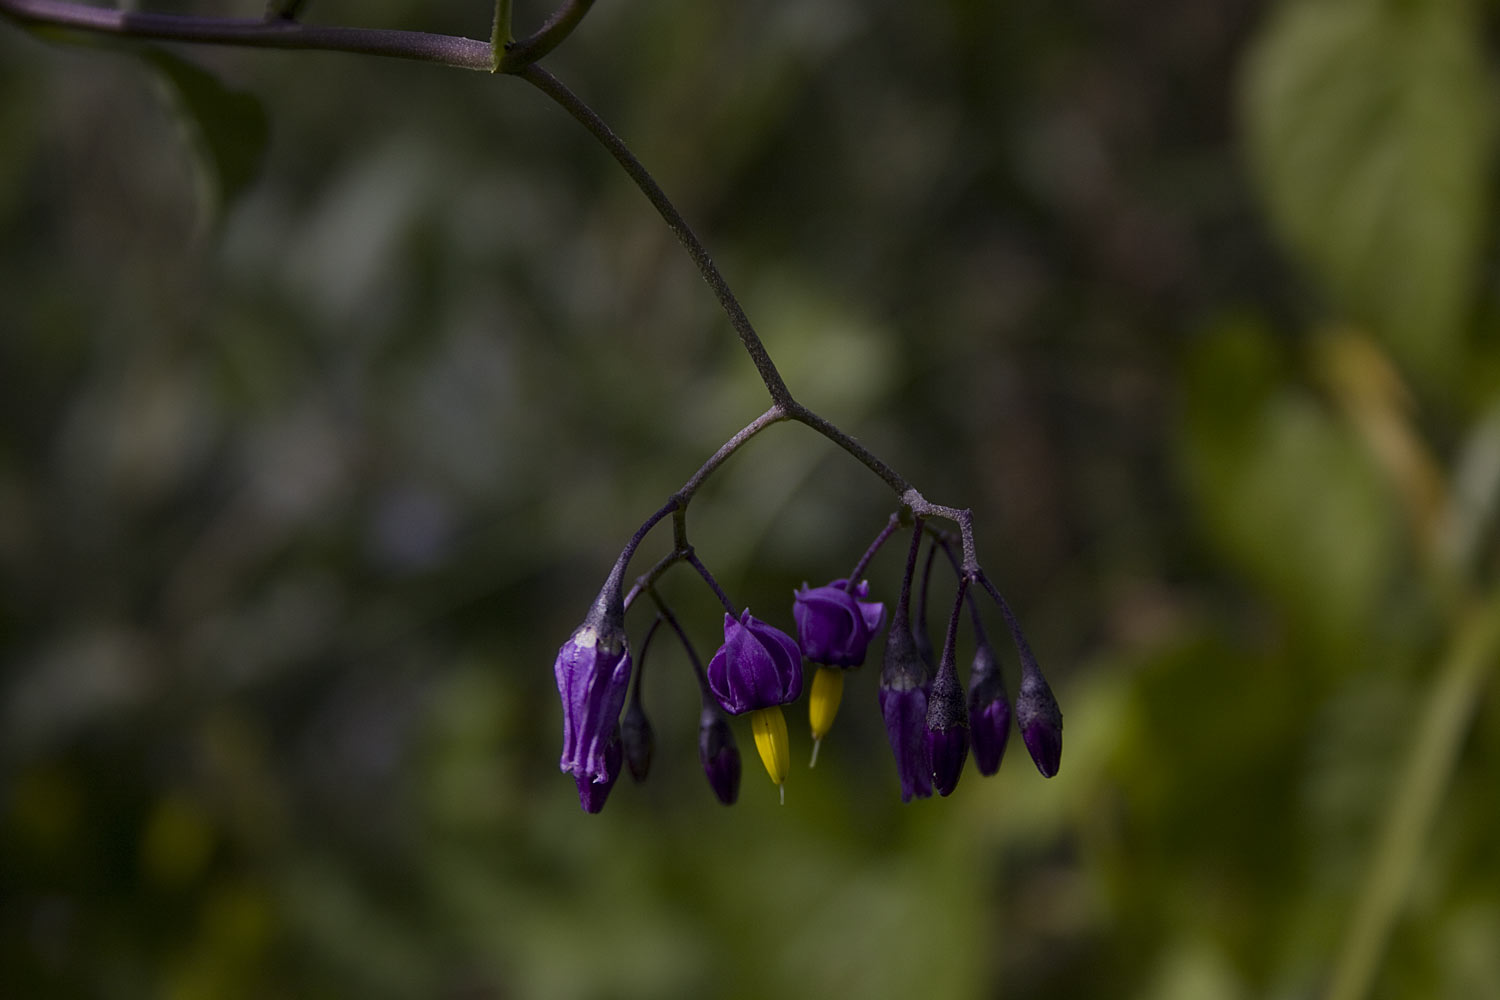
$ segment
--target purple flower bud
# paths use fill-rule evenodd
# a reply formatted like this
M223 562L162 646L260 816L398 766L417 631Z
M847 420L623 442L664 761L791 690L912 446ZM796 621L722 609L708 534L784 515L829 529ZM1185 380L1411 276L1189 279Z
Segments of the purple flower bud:
M706 704L700 716L699 746L701 763L716 796L725 806L734 804L737 799L742 769L734 735L726 717L714 707Z
M638 697L632 700L621 723L621 738L625 759L634 780L638 783L644 782L648 774L654 752L654 733Z
M952 650L949 646L944 652L938 673L931 686L926 712L924 738L931 766L933 785L939 794L946 797L955 789L968 754L969 730L963 690L956 673Z
M1035 667L1023 670L1023 677L1015 704L1015 715L1023 739L1039 772L1048 779L1058 773L1062 748L1062 715L1048 684Z
M751 616L747 608L737 621L726 613L724 629L725 642L712 658L706 671L709 688L725 711L735 715L788 703L799 697L802 689L801 653L795 641L785 633Z
M582 808L587 813L596 814L602 810L621 770L622 756L620 733L617 729L603 751L606 775L603 781L575 774L575 783L577 787Z
M631 673L631 661L617 593L611 610L609 598L602 593L589 615L558 652L554 673L563 708L563 748L559 767L581 779L609 781L604 749L613 736L626 695Z
M988 776L996 773L1002 760L1008 738L1011 719L1011 710L996 656L988 642L981 641L976 650L970 677L969 716L971 740L974 759L981 774Z
M846 580L840 579L818 588L809 588L806 584L794 594L794 614L801 651L810 661L831 666L856 667L864 663L868 645L884 624L885 612L883 603L861 600L869 595L868 581L862 581L850 592L845 590Z
M889 630L884 657L884 663L878 689L878 698L901 785L903 803L915 797L924 798L931 796L932 767L925 735L927 708L927 685L924 668L920 660L909 627L897 626Z

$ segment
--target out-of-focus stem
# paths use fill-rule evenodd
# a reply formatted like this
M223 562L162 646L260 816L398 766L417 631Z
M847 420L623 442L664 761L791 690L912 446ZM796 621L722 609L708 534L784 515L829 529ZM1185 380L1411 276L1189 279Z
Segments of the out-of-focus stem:
M1480 690L1500 658L1500 593L1499 589L1486 600L1473 605L1461 621L1425 704L1409 754L1389 801L1369 871L1365 879L1330 980L1325 1000L1360 1000L1369 993L1395 922L1407 899L1430 832L1468 732Z

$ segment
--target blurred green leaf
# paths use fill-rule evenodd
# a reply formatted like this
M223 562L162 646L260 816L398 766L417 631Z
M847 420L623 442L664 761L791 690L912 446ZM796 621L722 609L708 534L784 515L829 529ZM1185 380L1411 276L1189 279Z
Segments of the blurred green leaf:
M1480 32L1472 5L1463 0L1393 3L1374 0L1318 0L1283 4L1247 61L1243 82L1244 118L1250 153L1275 229L1321 280L1339 307L1387 337L1398 356L1426 377L1443 375L1455 364L1474 287L1488 199L1486 182L1491 138L1491 113Z
M163 80L195 158L200 184L200 199L206 223L220 217L257 176L269 138L269 119L259 100L251 94L231 89L204 69L161 49L146 49L142 55Z
M1356 645L1395 560L1397 539L1393 509L1376 472L1352 432L1327 414L1310 390L1264 384L1258 393L1252 385L1274 366L1269 338L1249 325L1241 325L1215 333L1198 345L1186 371L1183 464L1204 522L1215 542L1256 580L1287 613L1326 644Z

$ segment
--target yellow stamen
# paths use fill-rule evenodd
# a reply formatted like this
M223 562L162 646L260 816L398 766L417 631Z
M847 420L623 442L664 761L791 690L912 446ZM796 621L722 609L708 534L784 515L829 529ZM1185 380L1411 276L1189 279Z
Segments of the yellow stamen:
M814 747L810 767L815 766L822 738L829 732L839 709L843 690L844 670L820 667L814 676L809 699L809 716Z
M789 771L789 741L784 716L779 705L757 710L751 713L752 730L758 752L773 782L782 787ZM781 799L784 804L784 786L781 791Z

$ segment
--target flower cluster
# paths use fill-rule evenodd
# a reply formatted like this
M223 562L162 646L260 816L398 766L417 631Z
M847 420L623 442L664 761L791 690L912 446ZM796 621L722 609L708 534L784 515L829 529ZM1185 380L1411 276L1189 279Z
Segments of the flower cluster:
M699 728L699 759L714 795L727 806L738 798L742 764L729 716L748 716L755 747L783 802L790 768L790 742L782 707L799 699L803 688L803 659L816 666L808 704L813 764L839 710L846 672L863 666L871 644L887 626L886 604L870 599L870 584L861 577L870 560L901 523L894 515L850 575L817 587L805 584L792 595L796 638L743 609L738 612L706 568L692 553L685 555L724 604L723 641L705 669L673 613L647 581L637 585L630 598L649 592L659 612L644 640L628 709L621 716L631 684L632 662L624 627L626 600L621 582L629 548L581 625L559 651L554 669L564 711L562 769L573 774L584 811L600 811L624 765L638 783L646 778L654 753L655 735L640 696L647 650L663 622L680 637L697 678L702 701ZM1013 717L1040 773L1049 778L1057 772L1061 753L1061 713L1008 606L977 569L959 565L945 536L925 531L916 521L899 597L886 639L876 698L893 753L902 801L954 792L971 750L977 767L986 776L998 770ZM959 572L957 594L940 655L933 664L924 611L932 564L930 555L920 581L920 606L915 629L910 610L918 551L929 533L933 552L945 550ZM985 636L975 596L975 582L996 598L1021 655L1021 679L1013 713L997 655ZM967 698L956 669L956 636L965 601L972 611L975 646Z

